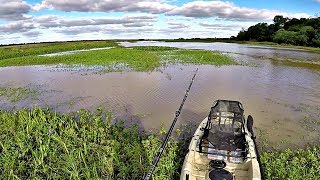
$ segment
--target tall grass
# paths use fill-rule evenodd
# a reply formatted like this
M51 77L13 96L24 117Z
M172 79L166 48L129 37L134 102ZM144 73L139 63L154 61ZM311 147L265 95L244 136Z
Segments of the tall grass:
M93 113L83 110L69 114L58 114L46 109L35 108L31 110L22 109L12 112L0 111L0 179L63 179L67 178L76 179L95 179L99 178L108 179L141 179L146 173L161 142L159 136L153 135L140 134L136 126L124 127L123 123L119 122L115 124L110 123L110 113L104 119L101 112ZM156 169L153 179L173 179L177 177L179 173L178 169L180 165L177 155L179 150L179 144L175 140L171 139L165 152Z

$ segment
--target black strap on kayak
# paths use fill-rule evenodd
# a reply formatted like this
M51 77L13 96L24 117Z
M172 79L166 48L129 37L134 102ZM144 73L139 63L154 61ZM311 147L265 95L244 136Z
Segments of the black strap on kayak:
M197 68L192 78L188 88L187 89L185 93L185 95L179 108L175 113L175 117L167 134L159 150L153 160L152 166L150 167L149 171L145 177L144 180L149 180L151 177L154 171L161 156L163 152L171 134L178 118L179 117L183 106L186 100L190 90L193 83L198 70L198 68Z

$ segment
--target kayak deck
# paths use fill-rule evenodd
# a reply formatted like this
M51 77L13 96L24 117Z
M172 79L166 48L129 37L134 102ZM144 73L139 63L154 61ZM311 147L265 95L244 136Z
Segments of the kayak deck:
M251 138L251 135L246 126L237 123L234 119L235 114L230 115L226 113L209 120L211 114L201 122L194 135L189 146L189 151L185 158L180 179L183 180L201 180L220 179L229 179L236 180L249 179L256 180L261 179L259 164L257 160L254 143ZM209 164L214 161L226 163L224 168L214 168ZM213 131L208 133L208 124L212 124L213 128L215 123L219 123L221 129L209 128ZM234 134L228 134L230 129ZM242 134L236 132L241 130ZM240 118L244 118L242 114ZM233 118L233 121L229 120Z

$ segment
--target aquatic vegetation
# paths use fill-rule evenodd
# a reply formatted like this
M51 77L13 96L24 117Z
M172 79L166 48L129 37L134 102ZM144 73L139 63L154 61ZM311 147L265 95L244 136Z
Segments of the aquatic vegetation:
M181 49L172 47L154 46L137 46L132 48L135 49L146 51L153 52L158 55L161 56L161 61L164 62L181 63L204 64L219 65L223 65L234 64L235 63L232 58L221 53L217 51L200 50L200 49L193 50Z
M282 64L287 66L296 67L301 67L313 70L319 70L320 68L320 61L314 60L308 60L308 61L300 59L298 60L296 60L288 58L271 58L272 62L275 64Z
M68 51L74 50L89 49L94 48L113 47L118 45L115 41L75 41L73 42L64 42L48 43L30 44L22 45L6 46L0 47L0 60L5 59L21 57L33 55L38 55Z
M231 57L221 54L223 53L210 51L204 50L178 50L180 51L173 52L172 57L174 59L168 59L169 61L180 60L181 63L203 64L217 65L219 66L222 65L226 65L235 64Z
M146 51L153 51L151 52L158 51L168 51L175 50L179 50L179 48L170 47L162 46L136 46L132 48L134 48L134 49Z
M127 68L139 71L149 71L161 66L163 61L186 63L206 64L217 65L231 64L235 62L229 57L218 52L199 50L185 50L167 47L154 47L138 47L128 48L118 47L110 49L84 52L61 56L54 56L50 57L46 56L39 56L35 55L19 57L7 59L2 59L0 62L0 67L9 66L45 65L60 64L72 66L78 65L91 66L103 66L110 67L110 65L119 64L125 64Z
M282 179L300 180L309 179L320 179L320 151L319 147L315 147L311 148L292 150L288 149L282 152L266 152L262 153L261 159L266 177L266 179L273 179L271 180L277 179L281 180Z
M164 135L156 134L149 134L141 133L137 126L133 126L125 127L123 122L119 121L114 124L110 122L113 115L109 113L105 114L98 108L96 113L83 110L66 114L60 114L46 109L36 108L30 110L24 109L11 112L0 110L0 179L7 179L17 178L24 179L45 179L49 178L56 179L68 177L76 179L95 179L99 178L108 179L141 179L147 172L157 151L161 144L161 137ZM262 152L261 159L267 179L319 179L320 169L320 151L318 147L293 150L288 149L282 152ZM153 179L159 180L164 179L178 179L181 167L189 141L183 138L178 140L171 138L163 155L159 162L154 174ZM186 131L182 129L178 129L177 135L182 135ZM160 133L165 134L165 130L163 128Z
M106 114L105 117L100 109L95 114L84 110L68 114L59 114L46 109L35 108L31 110L24 109L11 112L0 110L0 179L58 179L68 177L75 179L95 179L99 178L108 179L141 179L148 170L153 158L161 143L161 139L156 135L148 135L139 133L137 126L125 127L122 121L115 124L110 124L111 114ZM173 179L177 177L179 173L180 161L177 155L180 148L179 144L176 140L171 139L160 161L152 179Z
M7 101L14 102L15 102L26 99L30 97L34 97L36 96L38 92L36 90L32 90L28 88L24 87L0 87L0 97L5 97Z

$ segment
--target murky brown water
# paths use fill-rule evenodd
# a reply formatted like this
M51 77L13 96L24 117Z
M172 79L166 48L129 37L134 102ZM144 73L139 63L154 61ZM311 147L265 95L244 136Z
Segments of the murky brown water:
M320 55L309 53L284 49L259 49L244 45L217 43L208 44L196 43L172 43L171 46L189 48L222 50L222 46L225 46L224 52L234 52L238 54L229 54L239 61L243 61L254 64L254 66L227 66L217 67L205 65L199 66L199 71L176 127L182 124L196 125L204 119L207 115L212 102L217 99L225 99L238 100L243 103L246 115L251 114L254 118L256 131L260 136L260 140L267 138L270 146L281 143L284 148L290 145L304 145L308 143L319 143L320 117L320 72L316 70L282 65L268 59L272 55L284 57L304 57L313 61L320 61ZM0 97L0 107L8 109L14 108L29 107L34 105L54 107L57 111L71 111L83 108L92 110L100 106L113 111L117 116L129 122L137 123L146 130L156 130L163 124L167 127L171 124L175 111L179 106L195 69L195 65L173 65L168 67L164 67L152 72L116 72L99 75L91 72L75 71L53 67L42 66L24 67L14 67L0 68L0 87L6 86L15 87L33 87L40 92L36 99L29 98L16 103L8 102L4 97ZM253 57L252 53L260 57ZM139 43L145 45L150 45L146 43ZM171 43L159 43L166 45Z

